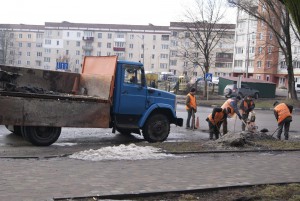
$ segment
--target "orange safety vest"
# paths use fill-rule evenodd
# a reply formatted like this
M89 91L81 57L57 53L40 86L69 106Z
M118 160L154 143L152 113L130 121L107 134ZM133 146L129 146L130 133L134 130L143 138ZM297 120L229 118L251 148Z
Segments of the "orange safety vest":
M192 95L189 93L190 94L186 95L190 97L190 106L196 110L197 108L196 101L196 97ZM186 104L186 110L189 110L190 109Z
M212 115L211 113L208 117L210 121L213 125L217 125L216 124L223 121L224 120L224 116L225 116L223 112L224 111L219 112L216 112L213 120Z
M231 111L228 115L229 116L233 116L235 112L234 109L230 104L233 100L234 101L233 99L229 99L226 101L225 102L221 107L223 109L227 109L228 107L232 110Z
M247 101L243 100L244 109L242 111L243 114L247 113L245 111L254 104L253 100L250 101L250 106L248 107Z
M280 123L286 118L291 116L290 110L289 109L285 103L281 103L279 104L273 109L277 112L278 116L278 123Z

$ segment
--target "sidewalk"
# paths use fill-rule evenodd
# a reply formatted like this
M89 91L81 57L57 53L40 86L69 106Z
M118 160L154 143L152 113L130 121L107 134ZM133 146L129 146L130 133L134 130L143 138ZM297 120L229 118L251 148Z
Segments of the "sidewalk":
M119 194L191 190L227 186L290 182L300 182L299 166L300 167L299 152L291 152L293 153L243 154L210 154L179 156L175 158L156 160L120 161L108 161L96 162L68 159L70 158L59 158L36 160L32 159L28 160L20 159L0 159L1 166L0 183L0 200L20 201L21 200L28 201L35 200L39 201L46 200L52 200L52 198L74 197Z

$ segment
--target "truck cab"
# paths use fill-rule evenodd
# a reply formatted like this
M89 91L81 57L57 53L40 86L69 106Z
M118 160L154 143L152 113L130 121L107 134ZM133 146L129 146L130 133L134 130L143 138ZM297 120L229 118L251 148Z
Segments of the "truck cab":
M168 137L170 129L170 124L174 124L182 127L183 120L176 117L176 97L174 94L147 86L144 69L142 64L138 62L118 61L116 71L116 76L113 101L112 114L114 118L112 122L115 129L119 132L124 134L135 133L140 134L140 129L145 139L150 142L164 141Z

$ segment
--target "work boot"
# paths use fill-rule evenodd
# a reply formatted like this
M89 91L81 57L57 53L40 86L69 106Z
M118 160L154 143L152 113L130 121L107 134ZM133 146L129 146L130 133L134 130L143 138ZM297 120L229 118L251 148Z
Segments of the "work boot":
M280 140L281 140L281 136L279 135L277 135L277 139Z
M210 135L209 139L212 140L213 140L213 134L210 134Z

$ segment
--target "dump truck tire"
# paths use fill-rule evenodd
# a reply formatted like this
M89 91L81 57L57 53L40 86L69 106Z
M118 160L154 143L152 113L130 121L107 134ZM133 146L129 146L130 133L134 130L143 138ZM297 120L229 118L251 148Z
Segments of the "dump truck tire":
M24 138L25 139L30 142L34 145L39 146L48 146L56 142L59 137L61 133L61 129L60 127L56 127L36 126L24 126L22 129L22 134Z
M154 114L150 116L146 122L143 128L143 135L145 140L151 143L160 142L162 142L167 139L168 136L170 131L170 124L168 119L165 115L161 114Z

